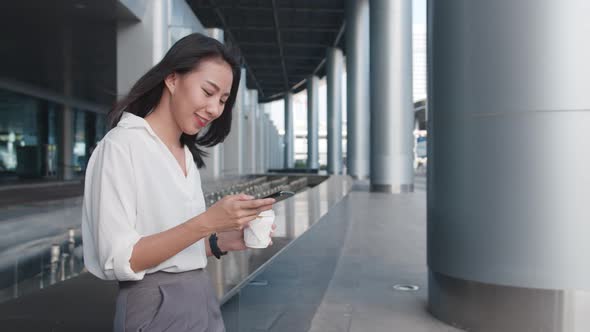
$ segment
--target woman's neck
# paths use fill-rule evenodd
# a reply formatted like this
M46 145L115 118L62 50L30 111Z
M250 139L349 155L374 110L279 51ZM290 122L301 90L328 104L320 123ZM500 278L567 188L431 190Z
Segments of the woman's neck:
M145 119L157 135L168 147L173 148L181 147L180 138L182 134L182 130L178 126L173 116L166 98L163 97L160 102L151 113L146 116Z

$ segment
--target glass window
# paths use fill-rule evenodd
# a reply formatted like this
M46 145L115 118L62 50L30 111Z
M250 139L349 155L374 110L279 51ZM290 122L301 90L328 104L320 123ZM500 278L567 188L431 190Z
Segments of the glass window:
M0 90L0 172L4 173L9 172L16 172L20 155L22 160L27 159L28 151L27 146L37 146L39 143L37 123L37 115L39 103L37 99L8 91Z
M82 111L78 110L73 110L73 130L74 136L72 160L72 164L74 168L74 171L79 172L85 170L86 162L86 152L85 129L85 123L86 113Z

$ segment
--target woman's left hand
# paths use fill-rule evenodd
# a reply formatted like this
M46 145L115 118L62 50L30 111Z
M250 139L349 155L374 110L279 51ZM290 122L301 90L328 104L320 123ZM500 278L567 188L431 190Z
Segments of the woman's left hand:
M218 245L221 251L239 251L247 249L244 240L243 230L233 230L229 231L217 233L218 241ZM273 224L271 234L270 232L271 240L269 246L273 244L272 239L273 234L276 228L276 224Z

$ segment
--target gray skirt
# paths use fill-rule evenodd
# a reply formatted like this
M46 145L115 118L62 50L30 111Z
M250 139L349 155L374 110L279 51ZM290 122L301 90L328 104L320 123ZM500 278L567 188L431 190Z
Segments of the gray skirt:
M119 293L117 299L114 327L114 332L165 331L172 331L221 332L225 331L218 300L213 289L213 285L207 272L202 269L178 273L158 272L144 276L144 280L119 282Z

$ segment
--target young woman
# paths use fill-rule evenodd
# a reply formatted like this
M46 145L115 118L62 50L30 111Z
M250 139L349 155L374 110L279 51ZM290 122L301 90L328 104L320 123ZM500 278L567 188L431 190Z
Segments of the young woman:
M192 34L178 41L158 64L146 73L133 87L128 96L118 103L109 114L112 128L99 143L91 156L86 172L82 228L85 264L88 270L99 278L119 281L120 290L118 295L114 326L115 331L224 331L219 304L205 268L208 256L215 255L218 259L225 251L245 249L242 229L261 212L272 208L273 199L258 199L245 195L227 196L206 210L198 168L204 167L202 146L213 146L223 141L230 132L232 107L236 98L240 77L238 60L220 42L199 34Z

